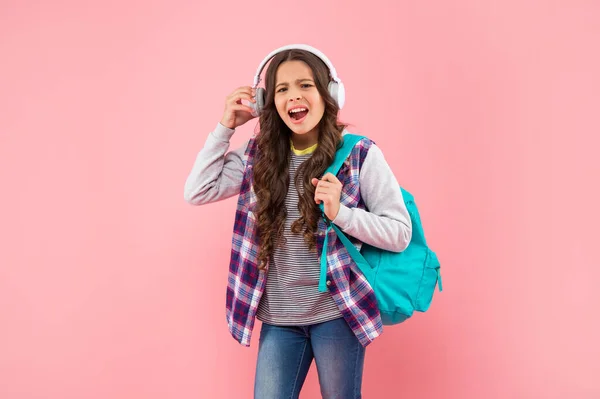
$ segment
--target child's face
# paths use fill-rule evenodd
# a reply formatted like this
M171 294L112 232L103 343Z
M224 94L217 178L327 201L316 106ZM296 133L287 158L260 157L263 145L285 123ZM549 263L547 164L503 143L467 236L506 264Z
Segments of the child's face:
M312 72L308 65L301 61L286 61L280 65L276 73L275 94L275 103L278 113L287 126L296 134L302 135L313 131L318 128L318 124L324 114L325 104L314 82Z

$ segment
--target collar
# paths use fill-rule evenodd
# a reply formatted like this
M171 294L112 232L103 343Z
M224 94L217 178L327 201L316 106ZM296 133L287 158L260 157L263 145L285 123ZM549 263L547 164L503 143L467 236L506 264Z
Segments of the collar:
M295 155L299 156L313 153L316 149L318 145L318 143L314 144L314 145L303 150L297 150L294 146L291 140L290 141L291 149Z

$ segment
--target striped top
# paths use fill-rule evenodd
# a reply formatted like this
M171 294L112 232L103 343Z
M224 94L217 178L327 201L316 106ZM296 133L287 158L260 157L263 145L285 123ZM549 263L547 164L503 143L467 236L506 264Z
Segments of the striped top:
M292 148L289 171L290 175L290 183L285 203L288 214L285 223L284 236L287 240L286 244L276 248L267 273L266 286L257 310L257 318L265 323L277 325L304 325L320 323L342 317L341 313L329 292L319 293L318 288L320 272L320 265L317 252L310 252L302 234L295 234L291 232L291 224L301 216L298 206L299 198L294 181L295 174L300 165L309 158L316 147L316 145L305 150L299 151Z

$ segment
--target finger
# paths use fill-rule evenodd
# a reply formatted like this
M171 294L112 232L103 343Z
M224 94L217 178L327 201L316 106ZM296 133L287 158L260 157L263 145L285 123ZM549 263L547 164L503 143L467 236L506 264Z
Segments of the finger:
M319 181L317 178L312 178L311 183L316 187L318 185Z
M228 102L230 101L234 98L238 98L241 94L245 94L251 96L252 98L255 94L255 89L249 86L246 86L239 88L234 91L227 96L226 98Z
M321 180L324 181L326 181L334 183L340 183L336 176L331 173L328 173L324 175Z
M315 178L312 179L313 185L317 185L319 187L326 187L324 188L333 187L334 185L334 184L330 182L324 180L320 180Z
M331 193L327 192L320 192L315 194L315 199L321 200L322 201L326 203L329 203L333 197L333 196Z
M235 90L231 95L235 95L241 93L254 94L252 93L256 90L252 88L254 87L248 86L242 86Z
M331 190L329 189L318 187L317 188L315 192L316 193L323 194L327 195L332 194Z
M254 109L248 106L241 104L235 104L230 106L230 109L234 111L246 111L252 113L254 112Z
M315 202L318 203L322 200L322 194L316 192L314 196Z
M242 99L246 99L252 102L253 102L257 101L249 94L245 93L238 93L237 95L232 97L229 101L229 103L233 104L234 103L240 104Z

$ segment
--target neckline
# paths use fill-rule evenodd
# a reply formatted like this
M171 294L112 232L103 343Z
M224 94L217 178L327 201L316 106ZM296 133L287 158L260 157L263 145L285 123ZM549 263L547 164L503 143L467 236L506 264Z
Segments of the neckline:
M291 149L294 154L297 155L305 155L313 153L316 149L318 145L318 143L315 144L305 149L301 150L297 150L294 146L291 140L290 141Z

